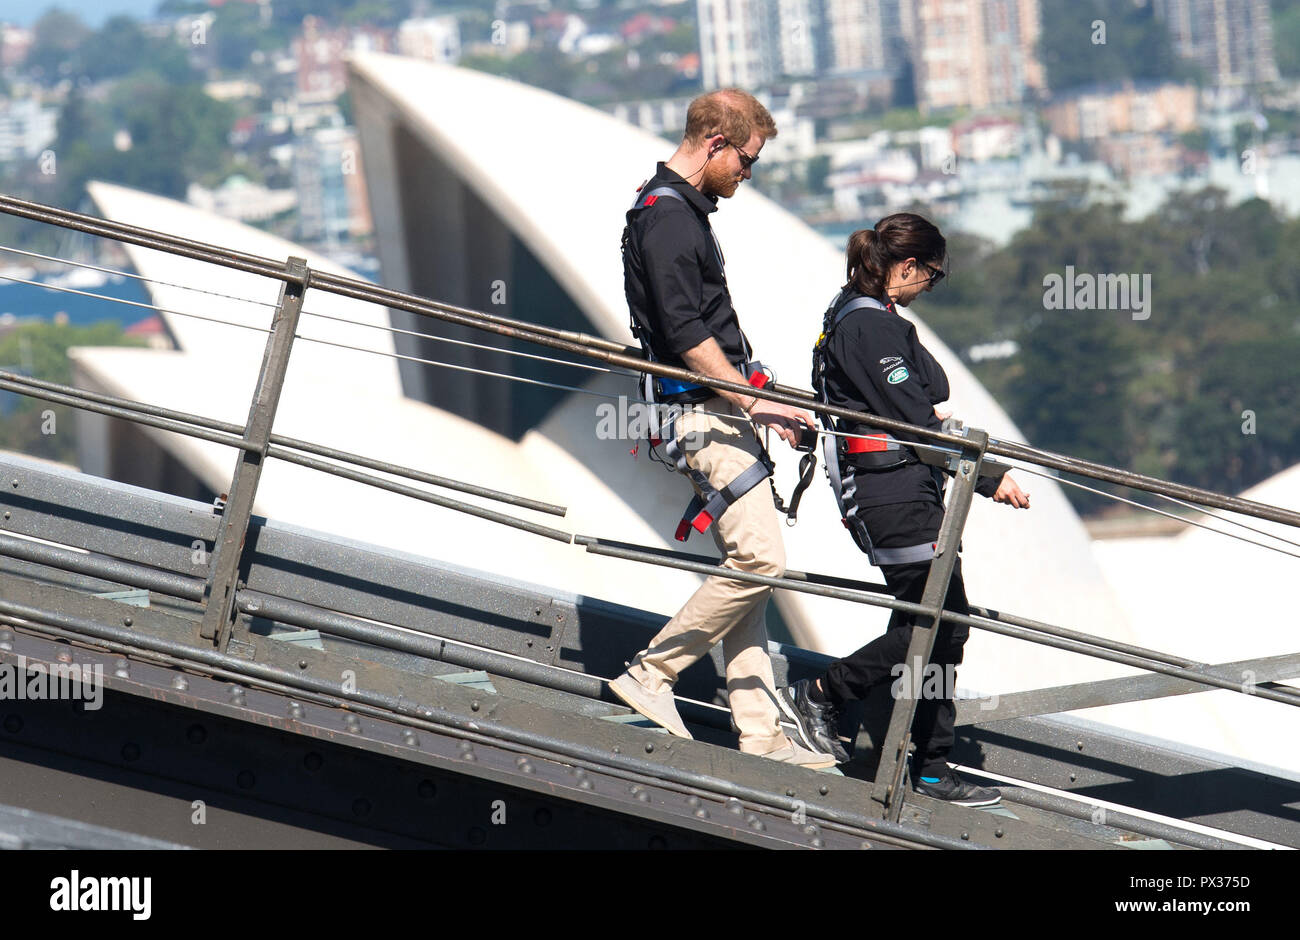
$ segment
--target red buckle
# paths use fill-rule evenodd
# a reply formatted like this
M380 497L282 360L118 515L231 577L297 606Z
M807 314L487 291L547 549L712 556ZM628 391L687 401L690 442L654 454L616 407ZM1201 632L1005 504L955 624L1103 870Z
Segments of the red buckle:
M765 373L761 372L757 372L749 377L749 384L753 387L760 389L764 388L769 381L769 376Z
M706 511L701 511L690 524L699 532L703 533L714 521L713 517Z
M845 438L845 453L854 454L870 452L880 452L889 450L889 443L885 434L869 435L864 438Z
M658 447L662 442L661 438L656 437L652 436L648 438L652 447Z
M675 535L676 541L685 542L687 539L689 534L690 526L687 520L683 519L679 522Z
M653 206L659 197L656 195L651 195L646 198L644 202L644 206L647 207Z

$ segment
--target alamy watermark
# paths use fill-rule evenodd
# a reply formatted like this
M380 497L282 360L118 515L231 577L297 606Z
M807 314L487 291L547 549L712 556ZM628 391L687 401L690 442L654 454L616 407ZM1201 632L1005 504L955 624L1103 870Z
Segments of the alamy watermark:
M913 669L909 669L905 663L898 663L891 667L891 676L895 679L891 685L891 694L894 699L911 698L927 700L953 700L958 698L956 684L956 664L927 663L922 667L919 657L914 660ZM1000 697L996 694L978 697L980 711L995 710L998 706Z
M1107 310L1130 311L1134 321L1149 319L1151 312L1151 275L1147 273L1076 273L1074 266L1066 265L1064 275L1054 272L1047 274L1042 282L1044 288L1043 303L1045 310Z
M677 422L688 414L703 413L698 405L663 404L630 399L622 394L616 402L601 402L596 407L596 437L600 440L630 440L637 441L647 438L657 439L665 437L670 427L677 431L681 430ZM691 449L701 443L704 430L692 424L690 428L677 436L681 446Z
M103 705L103 665L83 666L79 664L28 662L25 656L18 655L16 663L0 663L0 700L32 701L47 700L82 700L84 710L97 712Z

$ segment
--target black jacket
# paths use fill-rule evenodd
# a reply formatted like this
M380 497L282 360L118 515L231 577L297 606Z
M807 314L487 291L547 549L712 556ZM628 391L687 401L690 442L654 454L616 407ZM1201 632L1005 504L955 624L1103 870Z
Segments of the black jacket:
M750 358L725 281L724 261L707 217L716 210L716 199L705 196L660 162L655 176L642 186L642 193L667 185L685 198L660 197L652 206L629 212L623 241L625 292L633 321L657 362L684 367L680 354L713 336L734 366Z
M835 326L826 345L825 387L829 403L940 430L943 422L934 414L934 406L950 398L950 389L945 370L919 340L914 325L896 313L867 306L850 312ZM913 501L941 500L941 493L930 467L917 461L914 452L904 451L912 462L894 469L875 471L856 470L858 505L874 506ZM991 497L1001 477L981 477L975 491ZM832 315L860 294L846 289L834 301ZM855 434L880 429L840 427ZM906 434L894 435L906 440Z

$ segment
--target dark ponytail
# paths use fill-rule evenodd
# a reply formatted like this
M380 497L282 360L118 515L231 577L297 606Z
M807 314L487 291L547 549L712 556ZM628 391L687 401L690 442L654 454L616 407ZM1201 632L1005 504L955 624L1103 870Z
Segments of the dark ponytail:
M879 220L874 228L855 231L849 239L846 251L846 282L844 288L887 302L886 286L890 270L895 264L911 257L947 270L946 239L934 225L920 216L910 213L897 213Z

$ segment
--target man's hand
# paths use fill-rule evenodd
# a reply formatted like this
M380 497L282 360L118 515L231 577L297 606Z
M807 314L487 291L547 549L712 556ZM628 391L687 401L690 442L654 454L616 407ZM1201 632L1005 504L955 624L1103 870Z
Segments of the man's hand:
M952 416L952 412L950 408L946 408L941 405L934 406L934 414L942 421Z
M992 497L994 502L1007 504L1015 508L1028 509L1030 505L1028 493L1024 492L1012 478L1009 472L1004 474L997 489Z
M788 444L793 447L798 443L800 425L815 426L813 417L809 412L780 403L759 398L755 400L748 413L753 421L771 427Z

